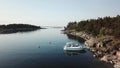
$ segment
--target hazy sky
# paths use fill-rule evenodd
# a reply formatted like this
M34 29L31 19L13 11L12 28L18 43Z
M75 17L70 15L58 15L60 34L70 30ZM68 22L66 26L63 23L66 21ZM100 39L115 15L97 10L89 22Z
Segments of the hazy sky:
M0 24L17 23L22 23L38 25L47 26L65 26L70 21L76 21L85 20L87 19L100 17L107 16L117 16L115 15L120 14L120 0L0 0Z

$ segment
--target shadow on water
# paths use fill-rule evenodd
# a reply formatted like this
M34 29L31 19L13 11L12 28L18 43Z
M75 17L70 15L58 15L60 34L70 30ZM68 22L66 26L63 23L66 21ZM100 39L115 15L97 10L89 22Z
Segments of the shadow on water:
M85 53L87 52L84 50L76 51L72 51L68 50L70 51L66 50L63 52L68 56L73 56Z
M10 31L3 33L0 34L5 35L6 35L19 33L21 34L28 33L33 33L37 31L40 31L42 29L38 29L36 30L29 30L23 31L25 30L17 31Z
M76 40L81 43L84 43L86 41L84 39L79 37L68 34L66 34L68 38L72 40Z

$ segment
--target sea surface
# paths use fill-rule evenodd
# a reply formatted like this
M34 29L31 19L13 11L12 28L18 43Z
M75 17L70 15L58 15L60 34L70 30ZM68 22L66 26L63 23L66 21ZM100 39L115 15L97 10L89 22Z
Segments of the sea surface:
M16 33L10 34L0 34L0 68L111 68L112 66L103 62L99 62L96 58L94 58L92 53L87 49L84 51L78 52L74 52L64 51L63 49L64 45L68 42L73 42L78 43L83 46L84 46L84 42L81 42L72 38L71 38L65 34L64 34L60 31L63 29L59 28L49 28L47 29L43 29L31 32Z

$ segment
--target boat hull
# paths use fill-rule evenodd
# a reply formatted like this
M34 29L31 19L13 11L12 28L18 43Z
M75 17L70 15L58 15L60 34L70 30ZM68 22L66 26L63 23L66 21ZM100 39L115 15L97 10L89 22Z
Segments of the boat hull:
M76 51L83 50L83 48L79 47L64 47L64 50Z

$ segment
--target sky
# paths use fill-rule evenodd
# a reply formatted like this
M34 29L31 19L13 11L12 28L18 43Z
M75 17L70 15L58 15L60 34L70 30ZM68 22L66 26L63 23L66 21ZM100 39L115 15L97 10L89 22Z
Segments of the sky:
M44 26L66 26L68 22L73 21L78 21L90 19L107 16L115 16L119 14L120 14L120 0L0 0L0 24L4 24L19 23L30 24Z

